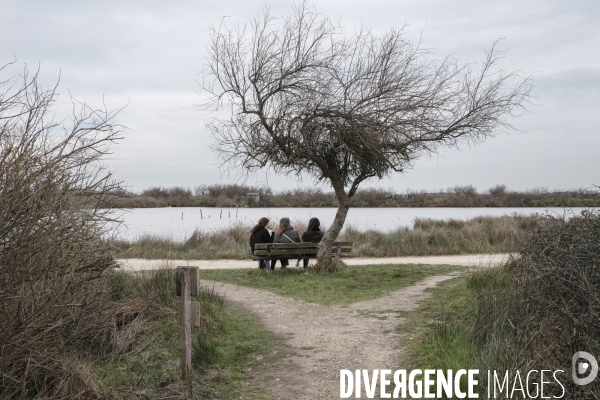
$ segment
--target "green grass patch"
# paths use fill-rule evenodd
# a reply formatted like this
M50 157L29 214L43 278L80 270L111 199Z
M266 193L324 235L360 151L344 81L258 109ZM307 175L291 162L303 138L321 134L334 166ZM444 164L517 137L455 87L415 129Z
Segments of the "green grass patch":
M475 321L472 298L468 286L470 278L467 274L442 282L432 289L427 290L432 293L430 297L421 302L417 310L407 313L408 321L396 328L402 335L402 345L408 345L407 359L411 368L457 369L477 368L471 364L475 354L475 348L470 339L470 332Z
M485 372L489 369L497 369L501 371L507 361L513 362L512 369L533 370L517 363L512 358L526 357L524 353L515 350L521 343L530 339L527 337L511 336L505 333L505 325L511 325L507 322L508 308L514 313L515 305L521 299L511 286L511 275L505 265L464 274L456 278L442 282L432 289L427 289L432 293L429 298L421 302L416 310L405 313L406 323L399 325L396 330L402 335L400 345L405 347L401 368L412 369L439 369L444 370L479 369L479 392L484 393L487 386L487 376ZM467 388L466 376L461 382L461 388L464 392ZM499 353L494 353L491 349L501 349Z
M348 304L358 301L381 297L388 292L408 286L433 275L442 275L454 271L464 271L465 267L445 265L429 265L411 264L403 265L389 264L348 267L339 272L330 274L310 274L305 269L295 268L277 269L268 274L258 269L246 270L211 270L201 271L201 278L232 283L270 291L279 295L318 304L329 305L336 304L341 305Z
M145 272L136 274L116 273L111 278L114 296L124 299L131 297L141 299L149 304L144 312L152 316L146 316L144 329L128 352L104 358L88 365L90 379L97 388L98 393L107 398L118 399L142 398L149 399L239 399L272 400L264 382L271 379L269 372L279 360L289 354L289 349L282 338L265 329L257 316L239 305L225 301L210 289L204 288L196 299L200 304L200 326L192 328L192 369L190 380L181 380L181 327L176 324L174 275L172 270L161 270L156 272ZM149 285L155 285L155 292L149 289Z
M471 331L475 322L475 308L469 285L471 278L467 273L458 277L441 282L434 288L428 290L432 295L421 302L416 310L403 313L406 321L395 329L400 335L400 344L405 350L402 356L402 363L399 368L408 370L417 369L438 369L445 370L478 369L478 351L472 340ZM466 376L461 381L461 388L464 392L468 389Z
M277 361L289 354L289 350L282 338L266 330L254 315L244 308L234 303L226 303L226 310L223 314L223 318L215 336L210 337L195 335L193 343L193 362L196 367L200 385L199 390L200 398L239 399L271 399L271 395L264 388L269 386L264 383L271 379L269 372ZM212 349L211 363L202 362L201 347L209 342Z

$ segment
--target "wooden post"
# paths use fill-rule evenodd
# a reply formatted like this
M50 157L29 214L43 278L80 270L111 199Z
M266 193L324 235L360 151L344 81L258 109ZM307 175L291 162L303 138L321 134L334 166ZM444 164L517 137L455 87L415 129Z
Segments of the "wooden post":
M182 374L182 378L185 379L189 378L191 367L191 324L190 320L191 310L191 291L190 270L187 268L181 268L181 286L183 319L182 324L182 358L181 362Z
M200 326L199 313L199 302L191 300L192 296L198 296L200 291L199 276L199 267L179 266L176 269L176 286L177 296L181 296L181 302L178 303L178 309L177 322L182 328L182 357L181 361L182 373L182 378L185 379L189 378L191 369L191 347L192 349L191 326Z

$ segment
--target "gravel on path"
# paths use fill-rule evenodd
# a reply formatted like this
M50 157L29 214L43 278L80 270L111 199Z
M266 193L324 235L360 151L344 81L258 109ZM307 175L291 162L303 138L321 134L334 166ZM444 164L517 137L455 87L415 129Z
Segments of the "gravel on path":
M374 369L402 369L402 342L395 328L405 321L398 312L414 310L422 300L430 295L425 290L459 274L453 273L447 275L430 277L412 286L391 292L380 298L354 303L348 306L326 306L279 296L268 291L219 282L203 281L204 285L209 285L227 299L238 302L258 314L268 329L286 338L291 348L290 354L279 365L267 374L273 377L266 385L276 399L293 399L304 400L335 399L340 397L340 369L352 370L367 369L371 375ZM362 395L366 397L363 386Z
M381 264L424 264L439 265L443 264L458 265L477 267L487 267L500 264L508 260L509 254L471 254L466 255L424 256L402 257L370 258L347 258L343 260L350 266ZM121 259L117 260L124 270L131 271L148 270L162 268L166 266L172 267L181 266L196 266L202 269L232 269L257 268L257 262L249 260L160 260L137 259ZM290 265L294 265L293 261Z

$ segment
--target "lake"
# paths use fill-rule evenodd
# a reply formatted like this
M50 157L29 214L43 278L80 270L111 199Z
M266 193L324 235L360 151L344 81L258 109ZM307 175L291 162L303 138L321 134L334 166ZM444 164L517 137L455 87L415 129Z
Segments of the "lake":
M197 229L203 231L214 231L237 225L253 226L262 217L270 218L273 227L282 217L289 217L293 223L301 221L306 225L311 217L318 217L323 227L327 227L332 223L336 212L335 208L215 208L168 207L170 208L143 208L120 211L124 224L116 228L118 237L125 240L132 241L144 235L150 235L184 241ZM497 216L517 214L528 215L550 213L557 215L568 215L579 214L584 208L565 209L561 208L351 208L346 220L345 227L351 226L361 231L374 230L389 232L401 227L412 227L415 218L450 219L466 220L479 216Z

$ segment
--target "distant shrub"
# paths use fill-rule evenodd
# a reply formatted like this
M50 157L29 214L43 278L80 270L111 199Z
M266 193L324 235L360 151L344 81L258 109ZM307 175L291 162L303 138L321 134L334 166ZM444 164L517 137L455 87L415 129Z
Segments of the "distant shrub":
M497 196L502 195L506 193L507 189L506 185L496 185L488 190L488 193L493 196Z
M586 207L600 205L600 193L585 189L550 192L546 187L521 192L509 191L505 185L497 185L480 194L473 185L455 187L430 193L423 191L398 194L391 189L363 188L356 193L352 200L352 207ZM197 185L193 191L179 187L169 188L156 187L145 190L139 195L129 193L121 196L113 196L107 200L109 206L126 208L178 206L195 207L333 207L337 207L337 200L333 192L326 192L319 188L299 188L274 192L270 188L243 186L235 184ZM260 198L258 202L247 196L247 192L260 192Z

